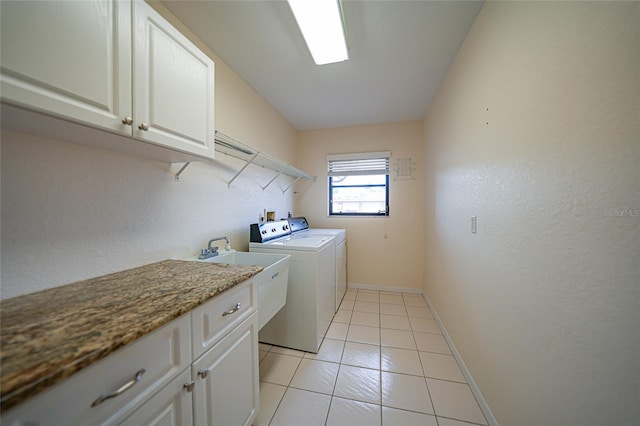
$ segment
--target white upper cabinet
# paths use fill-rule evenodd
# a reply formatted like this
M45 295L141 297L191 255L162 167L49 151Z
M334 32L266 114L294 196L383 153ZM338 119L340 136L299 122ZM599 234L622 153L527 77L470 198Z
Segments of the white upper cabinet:
M3 1L1 5L1 64L2 68L1 81L2 100L17 105L124 134L131 134L131 127L122 123L123 117L132 115L132 83L131 4L127 2L94 1L77 2L61 1Z
M154 10L142 1L135 1L133 9L135 26L134 75L134 114L136 122L134 129L135 137L161 144L180 150L212 157L214 150L214 65L211 59L204 54L185 37L169 24Z
M202 158L214 158L214 62L143 1L89 0L79 2L53 1L4 1L0 2L2 22L1 94L3 103L132 138L147 143L123 149L139 155L146 155L145 147L149 145ZM85 139L100 140L105 137L88 138L82 129L74 132L50 121L35 122L39 117L5 116L3 111L3 119L22 123L16 127L37 133L81 143ZM158 149L148 148L149 157L175 159L175 155L157 155ZM106 140L101 146L122 150L123 143Z

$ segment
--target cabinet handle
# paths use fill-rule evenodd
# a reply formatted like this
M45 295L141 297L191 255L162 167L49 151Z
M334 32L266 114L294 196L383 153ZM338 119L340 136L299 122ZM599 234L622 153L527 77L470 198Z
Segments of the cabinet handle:
M237 303L235 307L232 309L228 311L224 311L222 314L223 317L229 315L230 315L236 312L240 309L241 305L240 303Z
M133 120L132 117L127 116L123 118L122 123L126 125L131 125L133 124Z
M100 395L92 404L92 408L100 404L106 400L116 397L130 389L133 386L139 381L141 380L142 376L146 371L146 369L140 369L135 375L132 379L123 385L112 393L107 395Z
M143 121L138 127L139 129L144 131L148 131L150 127L148 123L144 123Z
M195 384L194 380L189 382L183 385L184 389L188 390L186 391L188 392L192 392Z
M199 370L197 375L203 379L204 379L208 376L209 370L207 369L203 369L205 370Z

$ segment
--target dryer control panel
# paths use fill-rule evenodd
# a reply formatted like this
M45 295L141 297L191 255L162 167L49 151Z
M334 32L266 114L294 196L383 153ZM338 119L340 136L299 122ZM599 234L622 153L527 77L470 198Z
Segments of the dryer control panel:
M308 229L309 227L308 223L305 217L291 217L293 218L288 218L289 226L291 230L292 233Z

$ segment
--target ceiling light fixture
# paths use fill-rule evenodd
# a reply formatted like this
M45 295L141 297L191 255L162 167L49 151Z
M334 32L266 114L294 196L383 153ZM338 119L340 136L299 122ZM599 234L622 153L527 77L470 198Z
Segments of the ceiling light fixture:
M321 65L348 60L348 55L339 0L287 0L313 58L317 65Z

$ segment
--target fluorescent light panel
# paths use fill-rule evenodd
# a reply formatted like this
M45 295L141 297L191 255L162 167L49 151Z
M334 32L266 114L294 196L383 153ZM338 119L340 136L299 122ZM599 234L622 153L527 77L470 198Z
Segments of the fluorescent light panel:
M287 0L290 6L313 58L316 64L320 65L344 61L348 59L348 55L340 8L338 0Z

